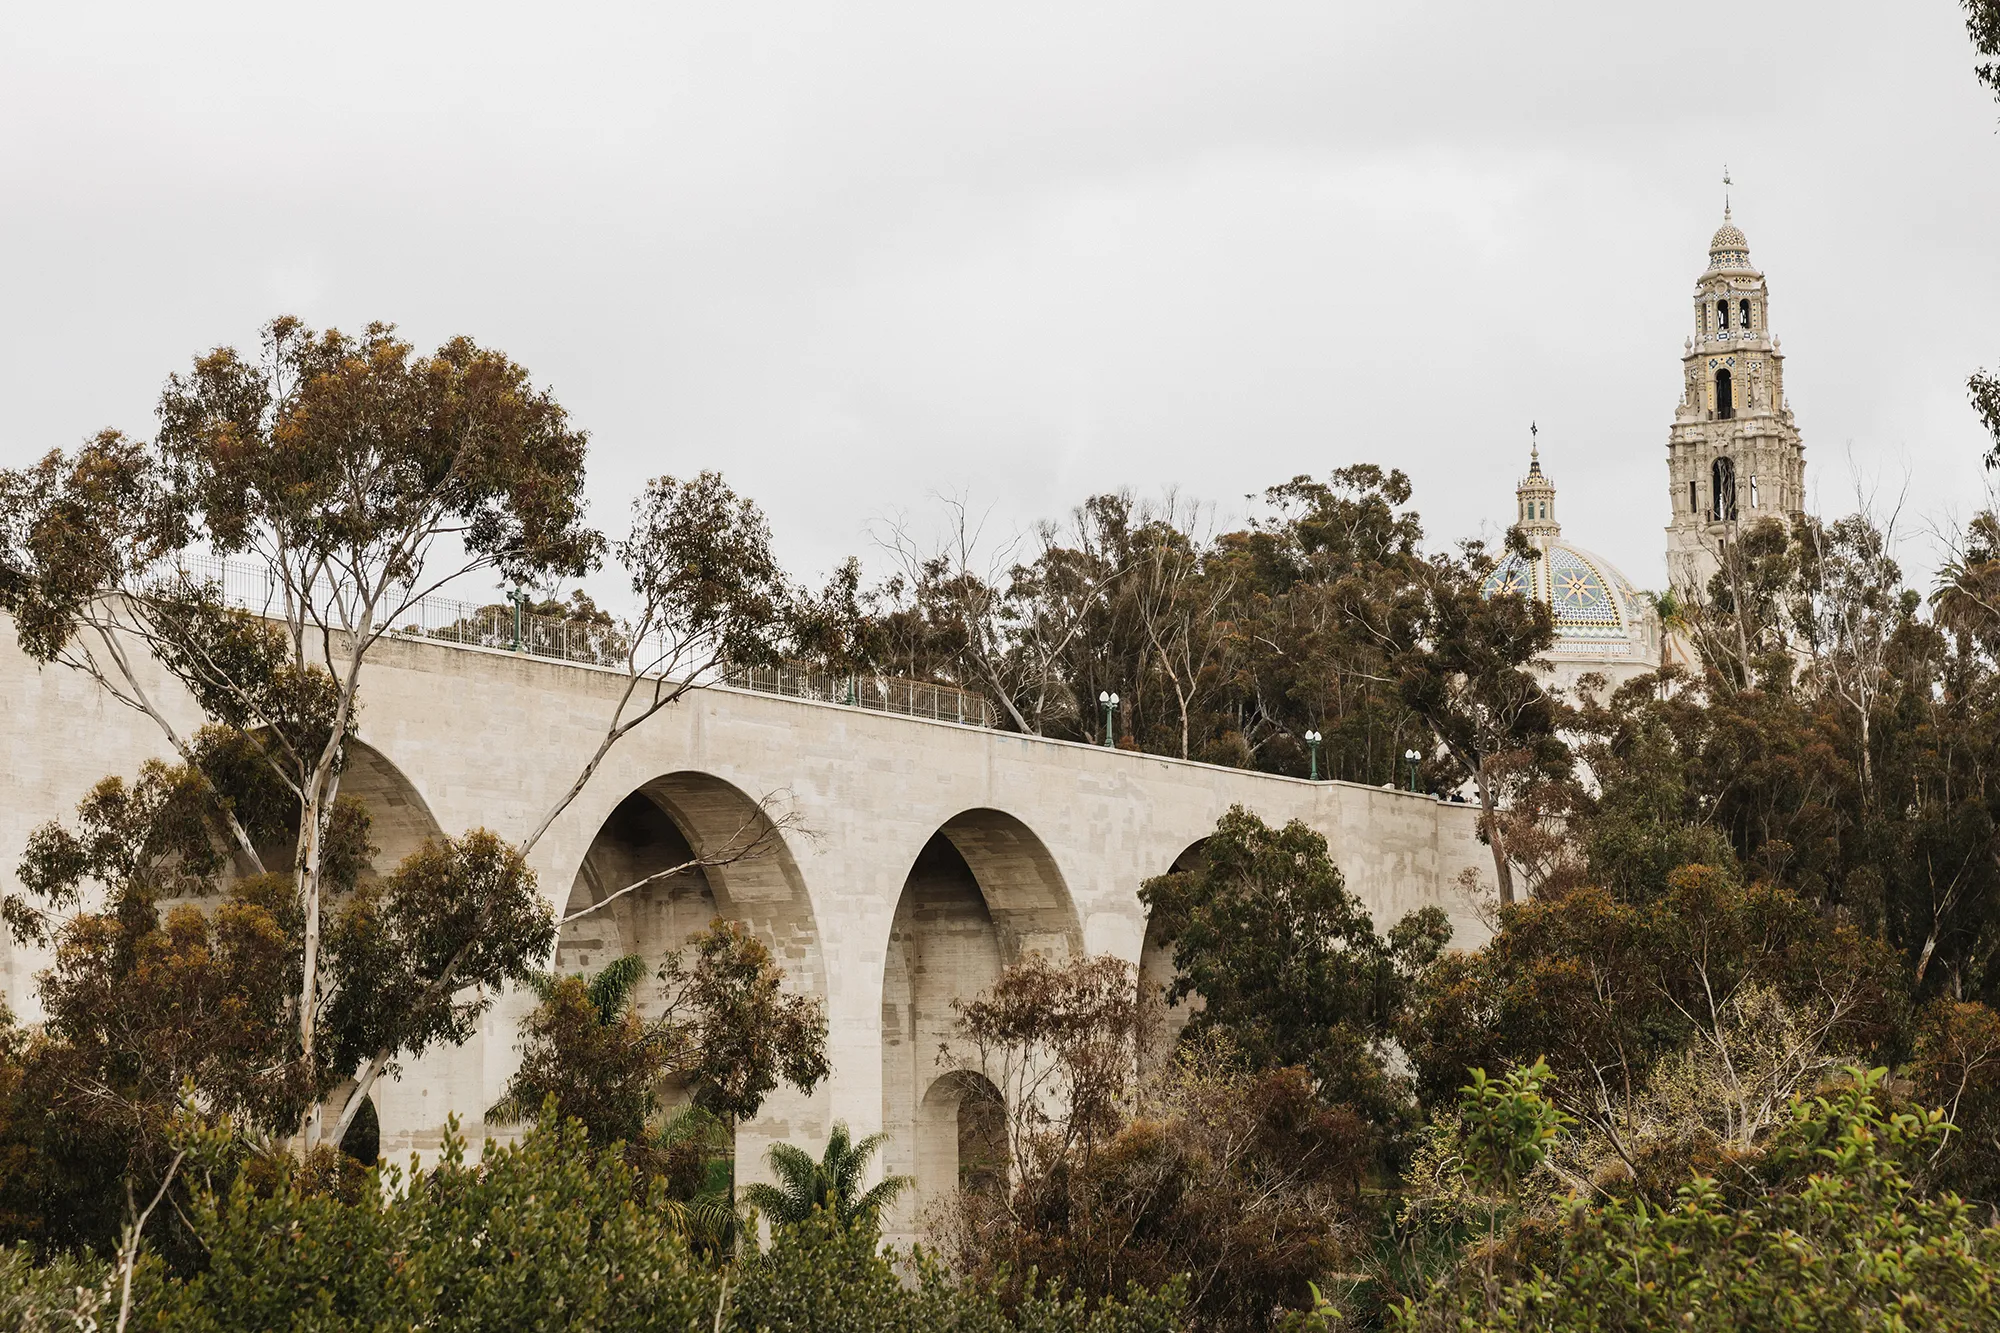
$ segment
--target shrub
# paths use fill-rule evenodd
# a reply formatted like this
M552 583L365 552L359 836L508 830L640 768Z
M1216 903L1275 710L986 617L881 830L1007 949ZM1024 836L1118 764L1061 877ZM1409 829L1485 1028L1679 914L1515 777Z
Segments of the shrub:
M1979 1225L1957 1195L1922 1197L1906 1173L1947 1132L1941 1112L1888 1112L1880 1099L1882 1072L1853 1071L1850 1083L1829 1095L1797 1100L1747 1187L1696 1174L1682 1186L1673 1207L1655 1207L1640 1198L1579 1207L1542 1261L1490 1294L1484 1283L1462 1282L1394 1312L1393 1326L1408 1330L1483 1328L1615 1333L1666 1328L1842 1331L1891 1328L1951 1330L1992 1328L2000 1321L2000 1228Z

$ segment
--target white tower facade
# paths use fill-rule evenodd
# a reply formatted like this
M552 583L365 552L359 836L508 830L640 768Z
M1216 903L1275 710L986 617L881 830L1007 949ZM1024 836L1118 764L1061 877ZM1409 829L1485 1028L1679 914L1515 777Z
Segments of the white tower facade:
M1668 461L1673 518L1667 530L1669 579L1675 592L1685 599L1705 600L1708 583L1719 567L1717 553L1742 525L1764 518L1788 519L1804 509L1804 447L1785 394L1781 345L1773 335L1765 276L1751 265L1747 239L1726 210L1723 222L1710 241L1708 269L1697 280L1693 300L1695 329L1684 345L1684 391L1670 431Z

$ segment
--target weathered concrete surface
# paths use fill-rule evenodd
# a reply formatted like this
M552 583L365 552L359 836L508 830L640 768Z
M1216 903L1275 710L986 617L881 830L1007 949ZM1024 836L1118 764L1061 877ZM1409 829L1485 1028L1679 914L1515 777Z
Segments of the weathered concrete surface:
M818 1145L835 1117L860 1134L889 1127L888 1170L917 1169L919 1124L953 1112L964 1077L936 1086L964 1061L940 1050L954 997L970 997L1023 951L1087 949L1139 962L1145 923L1137 885L1166 870L1235 803L1274 823L1300 818L1325 834L1350 885L1384 928L1409 910L1434 903L1452 914L1462 943L1484 933L1457 882L1464 869L1491 878L1470 809L1385 789L1298 780L718 688L698 692L627 737L535 851L532 863L554 905L580 905L730 837L768 796L795 820L776 855L655 886L569 928L560 951L565 965L593 967L635 949L655 958L717 911L748 922L773 945L799 986L825 997L831 1025L832 1080L811 1099L780 1096L743 1134L739 1158L752 1170L771 1140ZM600 739L621 677L589 668L428 642L384 642L363 677L360 736L369 748L344 787L370 802L385 870L429 831L486 827L518 839L538 822ZM0 873L11 892L19 852L34 825L67 815L93 782L167 752L153 722L108 700L88 678L60 668L38 669L18 651L11 625L0 625ZM499 1002L466 1047L416 1060L377 1093L385 1155L434 1149L448 1114L457 1113L473 1137L515 1064L520 996ZM921 1129L926 1193L950 1187L956 1152L948 1125ZM16 949L4 956L6 996L18 1015L34 1017L33 974L46 960ZM198 723L192 704L163 676L150 686L183 725Z

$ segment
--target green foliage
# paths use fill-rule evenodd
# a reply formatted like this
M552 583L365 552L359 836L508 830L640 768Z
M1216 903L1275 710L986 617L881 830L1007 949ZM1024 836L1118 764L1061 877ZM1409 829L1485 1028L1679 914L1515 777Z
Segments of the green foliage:
M475 829L460 837L428 841L385 878L361 883L332 913L326 936L329 997L325 1010L333 1066L349 1070L379 1054L414 1057L434 1044L463 1042L505 982L525 983L555 943L554 913L537 890L535 877L518 851L488 830Z
M486 1115L494 1123L525 1120L548 1104L559 1118L581 1122L594 1145L641 1142L656 1106L653 1086L666 1066L666 1049L632 1009L632 993L645 974L644 959L634 954L615 961L591 977L536 974L529 980L541 1003L522 1023L522 1059L502 1098Z
M1477 543L1467 543L1458 557L1439 553L1423 564L1399 598L1378 611L1382 634L1399 647L1392 661L1403 703L1428 727L1442 751L1440 785L1445 791L1470 781L1482 806L1481 835L1492 847L1497 886L1502 903L1514 901L1512 862L1497 811L1525 779L1568 772L1569 753L1557 734L1562 711L1533 665L1554 641L1553 613L1542 601L1513 595L1488 595L1485 583L1495 564Z
M1138 1113L1091 1154L1039 1158L1002 1198L967 1193L954 1242L962 1269L1011 1290L1025 1274L1038 1272L1091 1296L1113 1296L1131 1284L1158 1288L1185 1274L1193 1323L1204 1329L1264 1329L1282 1307L1307 1304L1312 1280L1324 1278L1343 1258L1361 1181L1370 1161L1368 1128L1350 1109L1324 1105L1298 1068L1253 1073L1237 1065L1225 1042L1213 1037L1177 1057L1141 1089Z
M790 1144L774 1144L767 1155L779 1185L752 1184L743 1191L743 1200L777 1225L800 1225L815 1209L825 1209L843 1228L869 1224L899 1195L915 1185L908 1176L890 1176L865 1191L860 1188L869 1163L888 1136L880 1133L853 1140L845 1122L835 1122L823 1155L816 1161L804 1151Z
M1744 887L1721 871L1693 865L1672 873L1666 895L1645 907L1622 902L1600 889L1582 889L1502 910L1499 933L1476 953L1449 955L1423 977L1401 1032L1427 1106L1453 1100L1467 1070L1546 1060L1560 1082L1566 1112L1596 1118L1640 1090L1656 1062L1682 1046L1725 1039L1741 1006L1762 986L1819 1018L1818 1050L1837 1054L1893 1046L1901 1038L1903 1006L1893 957L1851 927L1826 918L1793 894L1767 883Z
M1041 1284L1031 1274L1007 1303L992 1287L955 1281L919 1255L916 1286L906 1285L877 1250L874 1230L864 1218L847 1225L823 1210L777 1232L770 1250L745 1263L732 1302L733 1327L752 1333L933 1333L938 1330L983 1333L1165 1333L1182 1327L1183 1284L1176 1282L1154 1293L1132 1288L1112 1298L1090 1301Z
M286 1330L516 1329L655 1330L731 1329L746 1333L822 1333L826 1330L1032 1330L1038 1333L1163 1333L1179 1327L1179 1288L1087 1304L1030 1286L1011 1318L994 1290L958 1284L927 1262L915 1287L900 1280L865 1217L849 1226L821 1210L780 1231L771 1249L719 1267L690 1250L660 1182L639 1181L618 1153L594 1151L582 1126L545 1114L519 1145L488 1144L479 1162L468 1161L462 1138L449 1134L439 1164L425 1173L371 1172L360 1189L329 1193L304 1171L289 1171L259 1188L241 1180L223 1196L198 1193L191 1214L208 1256L203 1272L179 1278L141 1261L130 1328L158 1333L280 1333ZM62 1263L36 1270L13 1251L0 1256L0 1302L76 1302L75 1285L102 1284L103 1268Z
M2000 98L2000 0L1962 0L1967 16L1967 28L1976 53L1983 59L1974 67L1978 78ZM2000 438L1996 438L1996 454L2000 454ZM1989 425L1995 425L1995 419L1989 417Z
M641 609L640 623L672 645L673 660L656 665L692 679L713 665L753 666L773 660L773 630L791 618L793 594L771 550L771 532L757 505L732 491L712 470L685 482L667 475L651 480L633 504L631 532L615 548Z
M1398 923L1384 940L1334 864L1323 835L1297 821L1275 830L1238 806L1224 815L1206 842L1197 868L1150 879L1140 890L1160 937L1172 941L1177 976L1167 994L1176 1003L1198 994L1204 1002L1185 1030L1189 1038L1220 1030L1254 1069L1300 1066L1310 1071L1326 1101L1352 1105L1376 1125L1394 1124L1402 1096L1383 1064L1383 1044L1403 1006L1412 980L1437 957L1451 930L1439 908L1422 909Z
M1983 1003L1940 999L1927 1006L1920 1018L1914 1054L1909 1070L1912 1097L1918 1105L1940 1107L1945 1113L1952 1129L1923 1174L1935 1184L1987 1203L2000 1200L2000 1014Z
M337 801L322 843L324 885L332 901L323 946L323 975L332 990L316 1016L314 1055L306 1058L294 1009L301 984L305 920L291 875L236 875L223 811L230 810L259 838L286 829L286 802L273 798L271 768L246 750L244 734L210 727L193 746L198 764L145 764L136 783L107 779L81 803L75 826L46 825L32 837L19 876L30 893L7 904L18 936L53 938L56 959L37 984L46 1016L39 1037L21 1050L15 1113L0 1130L0 1146L22 1155L22 1171L4 1192L0 1234L59 1246L108 1247L122 1214L126 1184L150 1193L170 1157L166 1131L190 1085L211 1117L227 1117L251 1135L289 1135L307 1109L378 1051L406 1055L467 1036L500 983L521 977L553 945L553 919L519 854L483 830L423 847L383 880L361 876L370 854L367 813L353 800ZM156 1225L180 1235L178 1212L163 1209Z
M617 960L589 979L534 973L526 979L542 1000L522 1027L522 1062L488 1119L502 1121L551 1116L581 1123L592 1143L601 1148L618 1142L634 1169L662 1176L683 1231L705 1250L720 1252L734 1235L734 1123L754 1114L781 1078L808 1092L826 1074L825 1017L818 1001L785 992L785 972L741 925L718 919L687 949L670 956L660 970L666 1010L657 1022L642 1022L632 1004L645 967L636 955ZM663 1124L655 1123L662 1080L680 1084L694 1103ZM865 1151L840 1178L856 1177L867 1159Z
M2000 374L1976 370L1968 379L1968 390L1974 409L1993 442L1984 459L1986 467L1990 470L2000 466ZM1994 32L1993 49L2000 50L2000 4L1988 4L1988 21ZM2000 94L2000 60L1995 60L1983 68L1981 76L1995 86L1996 94Z
M1139 1001L1133 967L1112 955L1097 955L1057 962L1035 955L1007 968L991 987L969 1001L954 1001L956 1030L978 1054L978 1067L994 1084L1007 1111L1009 1147L1017 1167L1036 1157L1056 1158L1089 1153L1120 1126L1129 1113L1134 1070L1140 1054L1146 1013Z
M467 1161L462 1138L451 1134L437 1168L405 1179L393 1171L347 1198L315 1191L297 1177L264 1194L240 1183L223 1198L198 1197L193 1218L209 1257L204 1271L189 1279L157 1277L139 1296L139 1328L207 1333L348 1328L683 1330L707 1323L720 1296L717 1276L694 1263L679 1235L663 1221L663 1199L657 1184L649 1196L617 1155L593 1153L581 1125L538 1126L519 1145L490 1145L476 1165Z
M462 336L421 357L386 324L372 324L357 338L279 318L265 328L260 363L224 347L198 359L188 373L171 377L161 400L160 457L173 471L178 512L199 520L219 552L245 550L274 529L305 553L341 554L380 545L389 555L410 536L450 524L470 551L482 554L518 583L551 571L582 574L601 544L581 524L582 459L587 439L548 392L534 389L524 368ZM346 484L365 475L366 488Z
M226 859L215 850L212 791L184 766L149 764L131 786L114 779L100 783L80 807L78 826L45 825L32 839L19 876L48 909L21 898L9 903L17 936L53 938L54 962L37 980L44 1020L32 1038L18 1033L9 1041L6 1110L0 1117L0 1148L11 1165L0 1188L0 1236L52 1247L109 1250L125 1210L127 1185L151 1193L172 1155L168 1134L189 1086L212 1113L264 1128L289 1128L335 1076L300 1059L298 1029L286 1006L297 994L301 919L291 881L274 875L223 880ZM339 837L365 842L366 820L354 806L343 806ZM185 1258L173 1213L158 1219L172 1253ZM91 888L93 909L66 915Z
M932 549L893 534L902 568L881 585L863 590L857 569L842 569L815 604L800 647L831 671L871 668L983 690L1011 729L1080 741L1102 737L1101 691L1119 693L1119 743L1148 751L1305 777L1309 764L1305 731L1322 732L1321 775L1376 784L1391 777L1418 725L1399 698L1389 645L1360 611L1394 602L1417 574L1422 530L1404 473L1361 463L1336 470L1324 480L1299 476L1265 491L1266 512L1242 529L1213 537L1203 529L1207 511L1173 497L1145 503L1123 492L1088 496L1065 522L1038 530L1031 549L985 559L975 517L953 505L946 538Z
M78 1333L103 1327L115 1319L116 1297L108 1264L65 1254L38 1266L26 1245L0 1248L0 1326L21 1333Z
M753 1116L781 1079L807 1094L830 1072L825 1052L827 1022L822 1004L813 998L783 991L784 973L765 946L738 923L717 918L694 943L692 963L683 949L669 956L658 972L665 996L660 1027L669 1072L688 1086L694 1105L731 1123Z
M1486 1291L1459 1285L1397 1311L1394 1324L1407 1329L1497 1328L1610 1333L1668 1328L1841 1330L1989 1328L2000 1315L2000 1230L1983 1226L1955 1196L1924 1197L1912 1187L1908 1173L1945 1132L1941 1113L1891 1112L1881 1103L1881 1072L1854 1071L1850 1083L1829 1095L1799 1100L1754 1177L1743 1186L1696 1174L1667 1208L1625 1199L1579 1206L1548 1254L1501 1288L1490 1308Z
M1482 1069L1471 1070L1471 1082L1461 1089L1459 1111L1465 1170L1480 1185L1503 1194L1512 1194L1524 1179L1542 1163L1550 1144L1574 1120L1541 1094L1543 1087L1552 1077L1545 1062L1538 1058L1531 1066L1514 1068L1496 1081Z

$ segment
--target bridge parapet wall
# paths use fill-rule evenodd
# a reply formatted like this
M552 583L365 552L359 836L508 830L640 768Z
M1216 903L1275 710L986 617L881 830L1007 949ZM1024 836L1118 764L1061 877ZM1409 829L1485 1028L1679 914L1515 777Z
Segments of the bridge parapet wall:
M779 1100L745 1132L739 1160L749 1169L772 1140L820 1141L835 1117L861 1132L885 1123L885 979L899 905L921 853L942 832L979 882L989 916L1030 948L1073 935L1084 949L1139 962L1145 922L1136 892L1239 803L1273 824L1297 818L1326 834L1337 862L1381 929L1422 905L1445 908L1463 945L1483 939L1485 929L1458 884L1463 871L1491 880L1473 809L1387 789L1294 779L716 686L697 692L626 737L534 852L534 867L554 906L564 908L598 835L626 798L649 791L678 823L766 797L789 814L783 870L736 875L713 896L774 937L801 984L824 994L831 1024L832 1080L812 1099ZM363 676L359 734L446 832L482 826L517 839L538 823L599 741L623 677L615 672L502 651L406 639L382 642ZM15 890L15 863L32 827L68 815L93 782L168 753L152 721L113 702L79 673L37 666L20 653L10 624L0 623L0 879ZM521 998L497 1003L470 1044L411 1063L377 1098L388 1156L432 1149L448 1114L457 1113L473 1135L514 1067ZM0 978L17 1016L34 1018L33 978L45 957L1 943ZM193 703L158 669L147 686L180 726L199 725ZM1034 894L1065 894L1067 912L1036 916ZM898 963L949 972L949 954Z

